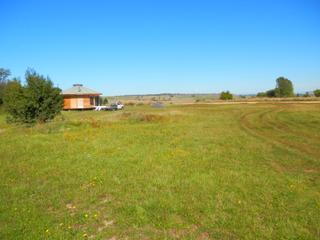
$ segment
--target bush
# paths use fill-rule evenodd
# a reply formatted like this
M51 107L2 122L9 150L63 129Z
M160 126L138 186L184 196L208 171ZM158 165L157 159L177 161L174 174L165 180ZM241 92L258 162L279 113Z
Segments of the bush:
M320 89L316 89L315 91L314 89L314 94L316 97L320 97Z
M29 123L41 122L42 123L52 119L62 110L63 104L63 98L60 89L53 86L53 84L49 78L45 78L32 70L27 70L25 77L26 79L26 84L22 85L20 81L16 80L9 81L5 89L4 100L4 105L6 110L9 114L8 119L10 122Z
M221 92L220 97L221 100L229 100L233 99L233 95L228 91L224 92Z
M257 92L257 97L267 97L267 96L266 92L259 92L258 94Z

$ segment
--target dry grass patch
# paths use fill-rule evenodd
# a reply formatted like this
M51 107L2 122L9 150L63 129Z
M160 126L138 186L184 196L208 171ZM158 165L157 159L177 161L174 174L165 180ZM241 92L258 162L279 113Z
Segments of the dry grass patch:
M120 118L123 119L136 122L163 122L167 120L168 120L167 116L162 115L158 114L137 113L128 112L124 113L123 113Z

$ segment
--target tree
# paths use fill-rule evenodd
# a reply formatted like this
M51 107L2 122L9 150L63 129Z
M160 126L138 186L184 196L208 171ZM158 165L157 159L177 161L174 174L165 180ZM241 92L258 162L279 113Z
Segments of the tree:
M63 98L61 95L61 89L54 87L52 81L48 77L46 78L38 74L33 70L27 70L25 76L26 80L26 84L22 85L20 81L16 80L9 81L6 87L4 97L4 102L5 108L9 114L9 120L13 122L29 123L40 122L42 123L52 119L62 110L63 104Z
M8 69L0 68L0 105L4 104L3 103L3 100L4 90L8 80L8 78L11 74L10 70Z
M0 83L7 81L9 76L11 75L11 73L9 69L0 68Z
M267 97L275 97L276 96L275 89L271 89L267 91L266 92Z
M257 92L257 97L267 97L267 96L266 92L259 92L258 94Z
M314 94L316 97L320 97L320 89L316 89L315 91L314 89Z
M228 91L224 92L221 92L220 97L221 100L229 100L233 99L233 95Z
M280 77L276 79L276 83L275 94L276 97L290 97L294 96L293 87L293 85L291 81L283 77Z

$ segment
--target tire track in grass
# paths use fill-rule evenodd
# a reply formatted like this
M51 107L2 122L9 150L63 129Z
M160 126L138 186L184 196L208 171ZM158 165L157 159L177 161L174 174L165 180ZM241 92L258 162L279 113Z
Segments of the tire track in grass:
M261 122L265 124L265 126L267 126L274 129L276 132L280 132L288 135L287 139L291 136L288 136L291 135L295 137L304 138L300 133L289 128L282 122L272 121L272 117L270 120L270 115L273 114L273 119L275 119L276 121L275 115L276 117L279 112L282 112L286 109L276 109L278 110L266 112L260 115L259 118ZM305 138L304 142L296 142L288 140L284 140L278 138L277 141L282 144L287 145L295 149L297 149L304 153L311 155L315 157L319 157L320 155L320 149L312 147L309 143L309 146L306 142L310 141L306 139ZM269 138L276 137L275 134L264 134Z
M271 109L273 110L261 111L257 111L246 113L242 115L241 116L239 120L240 126L244 131L250 135L263 141L273 146L280 147L290 152L298 153L308 157L309 158L313 160L315 158L319 158L319 152L313 150L309 148L303 148L299 145L289 141L285 141L278 138L273 134L262 133L258 131L258 126L254 126L250 121L256 114L259 119L263 119L266 114L269 114L275 112L280 109ZM274 127L269 125L273 131L274 133Z
M250 136L258 140L271 146L273 146L277 148L280 148L288 152L292 152L292 149L288 149L287 146L280 146L275 142L259 134L251 124L248 119L253 115L255 115L259 113L261 114L265 112L269 112L270 110L267 111L259 112L254 111L254 112L245 113L240 116L239 123L241 129ZM274 170L281 173L285 171L283 166L279 163L273 159L269 159L270 163L269 163Z
M290 128L289 128L287 124L283 123L280 119L278 119L276 114L284 111L284 109L281 109L281 110L265 112L259 115L260 124L261 123L263 123L270 128L278 132L282 132L288 134L292 133L297 133L298 135L302 134L294 131ZM270 120L270 113L277 113L271 117L275 118L274 119L274 122L271 118ZM295 135L297 134L293 134Z
M275 122L279 122L280 123L285 121L286 125L286 127L290 129L293 132L297 134L306 138L306 139L310 139L315 140L320 142L320 136L317 131L311 133L309 132L303 131L303 128L306 126L304 122L304 124L293 121L289 121L292 119L283 119L278 115L276 116L275 117ZM295 130L297 129L301 130L299 131Z

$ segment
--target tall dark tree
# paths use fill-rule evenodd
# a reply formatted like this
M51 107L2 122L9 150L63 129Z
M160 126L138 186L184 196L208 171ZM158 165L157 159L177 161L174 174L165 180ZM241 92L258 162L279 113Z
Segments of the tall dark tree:
M288 79L283 77L280 77L276 79L276 83L275 94L276 97L290 97L294 96L293 86L292 82Z
M8 80L8 78L11 74L10 70L8 69L0 68L0 105L4 104L3 103L3 100L4 90Z
M26 84L22 85L18 80L9 81L7 86L5 90L4 101L5 107L9 115L9 120L15 122L28 123L41 122L45 122L52 119L62 110L63 104L63 99L61 95L61 89L54 87L52 81L48 77L46 78L41 75L37 74L34 70L27 70L25 77L26 79Z

